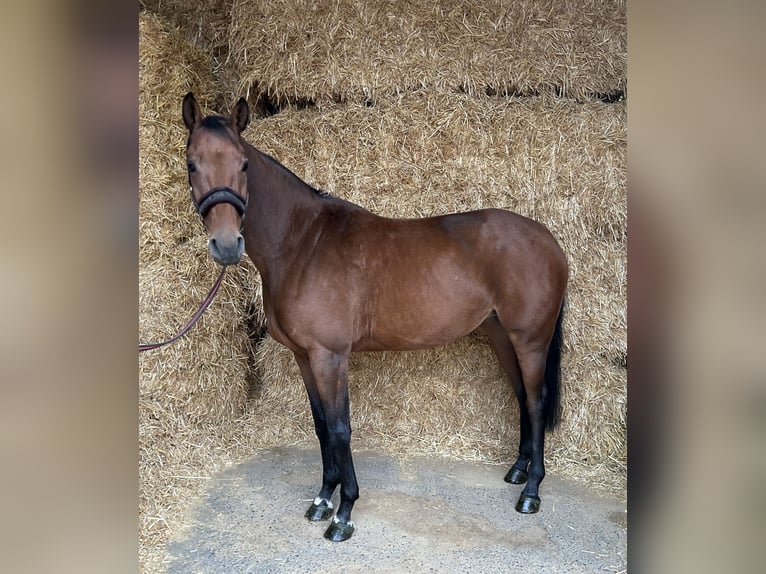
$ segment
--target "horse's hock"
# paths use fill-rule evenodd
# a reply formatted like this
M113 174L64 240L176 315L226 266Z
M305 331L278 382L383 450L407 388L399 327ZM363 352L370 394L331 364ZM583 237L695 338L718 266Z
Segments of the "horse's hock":
M318 15L300 18L304 3L239 2L195 4L196 16L188 19L186 2L143 3L155 11L141 15L140 190L142 337L167 336L172 324L182 324L207 291L216 272L207 252L206 236L189 203L183 153L185 135L178 107L179 97L192 88L206 107L246 93L264 118L253 121L244 136L313 185L389 216L418 216L492 206L508 208L539 220L551 229L565 249L571 268L562 370L564 399L563 426L547 439L547 470L611 487L624 488L626 457L625 398L627 354L626 331L626 104L618 97L626 85L625 6L614 2L583 6L521 2L507 14L492 3L450 3L451 10L431 18L413 3L417 34L399 38L402 11L388 3L314 2ZM255 449L288 444L316 445L307 399L291 357L269 338L261 338L262 320L257 304L259 279L252 266L244 263L228 281L209 313L182 343L140 363L142 536L145 545L164 533L198 482L178 477L208 475L223 465L251 456ZM400 454L437 453L456 458L511 461L517 442L517 406L489 348L476 335L445 348L414 353L355 356L350 371L354 441ZM330 47L344 58L320 58ZM451 26L467 14L462 32ZM490 59L491 46L504 60ZM163 516L166 522L146 520L146 516Z

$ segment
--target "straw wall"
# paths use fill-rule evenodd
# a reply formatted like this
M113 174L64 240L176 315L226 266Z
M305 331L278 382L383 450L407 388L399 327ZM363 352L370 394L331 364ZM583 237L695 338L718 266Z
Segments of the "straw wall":
M242 93L252 90L253 97L263 94L280 106L290 102L350 101L360 103L377 100L383 96L426 88L448 91L460 90L471 95L557 93L582 100L626 89L626 32L624 3L606 0L567 2L556 0L490 0L486 2L401 0L360 1L342 0L319 2L308 0L234 0L231 11L230 48Z
M627 207L626 202L626 27L624 2L464 2L394 2L227 0L143 2L140 22L140 305L139 328L143 341L167 338L190 317L216 277L217 267L207 253L206 234L189 201L183 152L186 136L180 117L180 99L192 89L207 113L225 113L239 93L247 95L255 116L244 137L313 185L385 215L413 217L492 206L508 208L540 220L552 230L569 257L570 273L562 371L565 402L562 427L548 439L548 469L612 489L624 489L626 458L625 390L627 377L626 294ZM162 572L163 544L191 498L217 470L271 445L316 444L308 403L290 354L268 337L264 338L258 273L246 260L228 276L212 308L182 342L139 356L141 479L141 559L144 570ZM518 445L518 409L508 384L481 336L472 335L449 346L422 352L353 355L350 370L354 444L404 455L427 452L453 457L510 462Z
M244 412L248 395L251 345L242 323L248 306L237 301L258 299L257 274L247 274L244 268L228 275L217 300L187 337L166 348L139 354L139 410L141 553L143 565L159 559L158 551L181 504L200 484L199 480L180 478L199 474L225 460L225 429L232 433L231 422ZM189 202L183 153L186 136L180 117L180 98L192 88L204 103L212 97L214 86L207 56L186 41L179 30L155 15L142 14L139 19L140 53L139 134L140 153L139 172L139 330L143 343L167 339L183 326L205 296L219 271L208 256L204 229Z

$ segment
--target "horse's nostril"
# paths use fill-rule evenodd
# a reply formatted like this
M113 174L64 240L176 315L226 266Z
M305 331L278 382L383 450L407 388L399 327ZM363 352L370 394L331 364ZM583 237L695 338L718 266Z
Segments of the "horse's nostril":
M209 238L209 249L211 254L216 261L223 265L229 265L237 263L244 253L244 239L240 234L235 237L227 238L224 240L219 240L214 237Z
M221 256L221 250L219 246L218 241L214 238L210 238L209 243L209 250L214 259L220 260Z

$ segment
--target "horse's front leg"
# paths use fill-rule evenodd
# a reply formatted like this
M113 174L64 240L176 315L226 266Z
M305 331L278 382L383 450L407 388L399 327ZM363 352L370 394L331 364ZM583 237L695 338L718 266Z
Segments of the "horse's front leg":
M307 513L312 513L320 518L329 516L332 510L329 500L336 486L341 484L340 502L336 515L325 533L325 537L333 541L342 541L350 538L354 530L354 524L350 517L354 503L358 498L358 486L354 469L350 445L351 434L348 383L348 355L333 353L327 350L321 349L308 352L308 365L296 355L302 373L308 366L308 373L304 374L304 381L310 380L312 384L307 385L324 464L322 489Z
M311 522L326 520L332 516L334 508L331 498L334 491L340 481L340 475L338 466L329 451L327 427L323 409L309 361L307 356L297 353L293 353L300 370L309 399L317 437L319 441L323 468L321 489L304 515Z

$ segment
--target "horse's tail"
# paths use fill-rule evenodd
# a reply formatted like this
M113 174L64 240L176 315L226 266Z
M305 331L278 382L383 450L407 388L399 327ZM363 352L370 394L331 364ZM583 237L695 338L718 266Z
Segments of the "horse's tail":
M543 416L547 430L552 430L559 424L561 415L560 368L562 337L562 324L564 312L564 301L562 303L557 319L553 336L549 346L546 362L543 391L542 395L543 399Z

